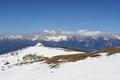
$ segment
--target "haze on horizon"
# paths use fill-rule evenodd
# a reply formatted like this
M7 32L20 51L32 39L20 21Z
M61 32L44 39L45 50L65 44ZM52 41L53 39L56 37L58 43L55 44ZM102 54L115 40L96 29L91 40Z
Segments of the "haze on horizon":
M12 33L35 33L43 31L44 29L53 30L58 30L60 29L70 31L77 31L81 29L86 29L94 31L111 32L120 32L120 1L118 0L0 0L0 34L7 33L5 34Z

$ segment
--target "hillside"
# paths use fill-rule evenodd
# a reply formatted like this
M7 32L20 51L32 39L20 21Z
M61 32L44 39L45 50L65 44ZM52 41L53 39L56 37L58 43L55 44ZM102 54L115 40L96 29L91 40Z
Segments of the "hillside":
M12 52L2 55L0 55L0 80L41 80L82 80L114 80L119 80L120 78L119 73L120 75L120 69L119 71L120 63L119 65L120 58L120 54L116 54L115 49L114 48L114 53L108 56L109 52L113 49L104 49L108 51L103 52L93 53L88 53L74 50L74 49L55 48L46 47L44 46L40 43L37 44L37 45L29 47L16 51ZM117 49L116 49L117 51L119 50Z

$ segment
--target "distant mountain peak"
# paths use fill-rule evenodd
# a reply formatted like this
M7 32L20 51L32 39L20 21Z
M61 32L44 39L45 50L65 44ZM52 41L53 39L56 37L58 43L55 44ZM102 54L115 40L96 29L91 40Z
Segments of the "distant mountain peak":
M41 43L38 43L34 46L39 47L43 47L45 46Z
M80 30L79 29L78 33L83 36L95 36L100 34L102 32L98 31L91 31L84 29Z
M58 48L65 47L76 48L78 49L87 51L92 50L100 49L105 48L120 47L120 33L108 33L97 31L91 31L84 29L77 31L72 31L56 30L51 30L45 29L47 30L43 30L45 31L37 34L26 34L20 35L16 34L18 35L13 34L8 35L4 35L0 36L0 50L1 48L0 53L2 54L7 52L12 51L19 49L24 48L28 46L32 46L36 44L37 43L41 43L45 45L45 46L52 47L60 47Z

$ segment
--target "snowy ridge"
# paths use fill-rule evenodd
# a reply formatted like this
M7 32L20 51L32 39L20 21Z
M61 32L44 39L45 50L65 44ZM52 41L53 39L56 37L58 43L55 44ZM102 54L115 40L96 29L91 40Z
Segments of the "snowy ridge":
M27 54L32 54L45 56L49 57L53 57L57 55L61 55L80 54L78 53L82 54L84 52L76 51L71 51L61 48L52 48L43 46L41 43L38 43L37 45L29 47L24 49L9 53L8 54L0 55L0 80L28 80L26 79L33 80L70 80L97 80L95 79L100 80L119 80L120 78L119 73L120 75L120 69L119 71L120 63L119 65L120 57L120 53L114 54L110 56L107 56L105 55L109 53L100 53L98 54L102 56L100 57L92 57L94 58L89 57L85 59L72 62L60 63L59 67L55 68L50 68L48 64L43 62L38 62L30 63L22 64L24 65L18 64L22 62L23 56L25 56Z
M30 54L32 55L36 55L41 56L49 57L49 58L57 55L61 55L74 54L82 53L84 52L76 51L66 51L66 49L60 48L55 48L45 47L40 43L39 43L34 46L28 47L21 50L15 51L2 55L0 55L0 63L1 67L7 68L9 67L5 67L5 65L8 61L10 64L9 66L12 66L19 63L23 61L23 57Z
M101 32L99 31L93 31L83 30L79 30L78 33L82 36L96 36L101 34Z
M7 39L11 40L18 39L23 39L23 36L21 35L15 35L11 34L11 35L0 36L0 39Z
M31 34L17 35L12 35L14 34L8 35L4 35L0 36L0 39L12 39L10 40L14 39L12 40L17 39L23 39L38 40L47 40L50 41L48 40L52 41L50 40L54 41L65 40L68 38L71 38L75 36L80 37L94 37L92 38L97 37L112 38L116 38L120 39L120 34L112 33L106 33L98 31L93 31L85 30L85 29L74 32L70 31L56 30L57 31L53 30L50 30L52 31L45 29L42 33L36 34Z
M61 35L59 36L47 36L46 39L43 40L48 41L53 41L57 42L62 41L67 39L67 36L63 36Z
M116 47L120 47L120 34L118 33L108 33L97 31L80 30L75 32L70 31L56 30L58 31L52 30L43 30L45 31L37 34L32 34L16 35L4 35L0 36L0 54L9 53L7 52L13 51L30 46L32 46L39 42L40 43L44 44L45 46L52 47L59 47L57 48L67 47L79 49L85 51L89 51L101 49L108 48ZM14 45L17 44L19 45Z

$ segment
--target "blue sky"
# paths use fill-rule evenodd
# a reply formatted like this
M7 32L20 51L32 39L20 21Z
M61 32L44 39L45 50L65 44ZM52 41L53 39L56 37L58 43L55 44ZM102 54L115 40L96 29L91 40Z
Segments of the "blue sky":
M120 0L0 0L0 33L33 33L40 32L45 29L51 29L49 30L56 29L71 30L75 31L80 29L97 30L103 31L106 32L120 32Z

